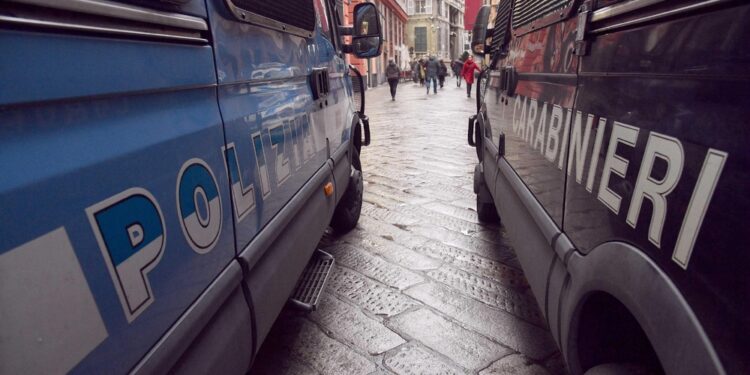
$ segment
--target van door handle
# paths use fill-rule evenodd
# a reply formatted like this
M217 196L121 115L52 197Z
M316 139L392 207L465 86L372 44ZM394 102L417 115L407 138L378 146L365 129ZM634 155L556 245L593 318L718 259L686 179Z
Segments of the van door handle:
M327 68L313 68L310 77L309 81L312 91L313 99L317 101L326 98L329 92L329 77Z
M515 95L516 89L518 82L518 76L516 70L513 66L507 66L502 69L502 75L501 75L503 82L501 83L501 87L504 88L508 97L512 97Z
M477 115L471 115L468 120L468 124L467 141L470 146L475 147L476 147L476 141L474 137L475 130L475 124L477 117Z

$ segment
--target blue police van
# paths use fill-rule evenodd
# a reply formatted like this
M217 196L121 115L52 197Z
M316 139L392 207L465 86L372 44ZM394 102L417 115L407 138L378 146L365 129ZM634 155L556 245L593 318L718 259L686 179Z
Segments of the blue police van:
M345 63L345 53L367 58L379 55L382 41L379 16L373 3L358 4L353 11L353 25L342 25L343 5L332 0L279 0L274 2L239 0L13 0L0 2L0 142L0 366L1 374L82 373L245 373L329 225L341 233L357 225L363 188L359 155L367 130L361 77Z
M479 161L474 172L478 214L484 221L501 219L513 240L519 261L572 374L666 373L671 374L750 374L750 280L746 273L750 255L745 249L750 206L747 196L750 185L747 121L750 116L750 26L748 1L662 0L552 0L548 1L500 0L491 28L487 28L490 12L489 6L480 11L472 45L488 61L477 88L478 112L469 122L469 142L476 146Z

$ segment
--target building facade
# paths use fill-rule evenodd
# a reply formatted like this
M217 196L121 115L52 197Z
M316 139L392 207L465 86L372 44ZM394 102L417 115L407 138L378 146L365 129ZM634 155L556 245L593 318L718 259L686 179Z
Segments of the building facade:
M462 41L464 37L463 23L464 19L464 0L406 0L406 11L409 17L405 36L411 58L418 59L427 55L434 55L439 58L448 59L457 58L463 51Z
M393 59L403 70L408 64L408 50L405 43L405 32L407 25L407 14L404 7L405 0L372 0L380 13L384 39L381 56L369 59L360 59L351 55L347 55L348 62L353 65L366 77L368 86L372 87L385 82L386 78L384 72L389 60ZM344 3L345 24L353 24L353 10L356 5L366 1L362 0L354 0Z
M451 59L459 58L465 49L463 43L465 36L464 28L465 0L449 0L449 16L450 32L449 54Z

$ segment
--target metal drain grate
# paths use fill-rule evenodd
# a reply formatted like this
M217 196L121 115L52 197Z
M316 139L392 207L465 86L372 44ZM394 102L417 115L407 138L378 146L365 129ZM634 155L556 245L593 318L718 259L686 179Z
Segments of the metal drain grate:
M307 311L314 311L318 303L321 294L326 284L335 262L333 256L319 249L316 250L301 276L289 302L294 306Z

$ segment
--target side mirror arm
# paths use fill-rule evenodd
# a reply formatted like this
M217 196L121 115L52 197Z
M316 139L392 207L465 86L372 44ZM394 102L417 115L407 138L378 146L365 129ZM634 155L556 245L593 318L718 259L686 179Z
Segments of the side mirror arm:
M340 35L344 36L353 35L354 33L354 28L351 26L338 26L338 31Z

